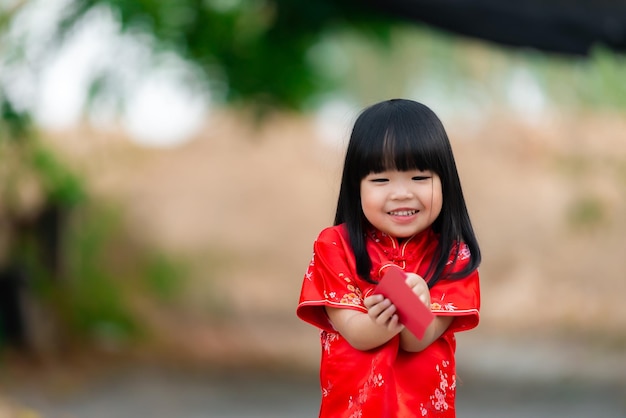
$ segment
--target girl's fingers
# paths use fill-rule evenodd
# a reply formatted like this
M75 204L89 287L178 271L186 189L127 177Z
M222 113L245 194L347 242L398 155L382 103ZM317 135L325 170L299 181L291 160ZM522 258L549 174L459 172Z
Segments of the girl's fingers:
M419 298L425 306L430 307L430 291L427 284L422 277L416 274L411 273L407 275L406 282L408 286L412 288L412 290Z
M399 332L403 330L404 329L404 325L402 325L399 321L399 317L396 313L391 318L387 326L390 331L395 331Z
M364 304L365 306L368 310L375 305L383 301L384 297L379 294L375 294L377 295L372 295L365 298L364 300Z
M425 280L420 276L414 273L408 273L405 281L409 287L413 287L412 288L418 284L426 284Z
M374 321L378 324L383 326L387 326L390 321L396 314L396 308L388 298L383 301L375 306L369 311L370 315Z
M388 299L384 299L379 302L374 304L370 307L368 309L368 313L372 319L377 319L382 315L384 314L385 310L392 306L391 301Z
M365 298L364 303L368 310L368 314L373 321L380 326L384 327L393 332L400 332L405 327L400 323L395 305L393 305L389 299L385 298L381 295L374 295L369 297Z

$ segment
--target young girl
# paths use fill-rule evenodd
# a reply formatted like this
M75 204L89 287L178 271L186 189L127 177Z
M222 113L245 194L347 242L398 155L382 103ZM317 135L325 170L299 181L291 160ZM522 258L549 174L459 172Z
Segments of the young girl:
M322 230L314 244L314 254L304 278L297 313L301 319L321 329L322 352L320 378L322 393L320 418L366 418L455 417L455 333L473 328L478 325L480 304L478 267L481 256L466 207L450 143L441 122L429 108L415 101L395 99L376 104L364 110L356 120L347 149L334 226ZM372 292L388 266L396 265L404 270L408 286L436 316L419 340L399 322L395 307L390 300Z

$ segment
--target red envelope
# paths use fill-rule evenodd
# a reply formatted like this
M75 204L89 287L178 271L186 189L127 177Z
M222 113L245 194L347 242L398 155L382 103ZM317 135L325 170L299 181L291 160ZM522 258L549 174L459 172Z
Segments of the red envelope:
M406 275L403 270L395 266L390 266L386 271L373 293L376 294L381 294L390 300L395 305L400 322L419 339L423 338L426 329L435 318L434 314L425 305L406 283Z

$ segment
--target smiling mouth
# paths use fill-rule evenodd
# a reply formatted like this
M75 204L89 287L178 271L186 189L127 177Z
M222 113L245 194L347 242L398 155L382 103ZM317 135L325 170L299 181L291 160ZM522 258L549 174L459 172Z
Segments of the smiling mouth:
M418 210L403 210L401 211L394 211L388 212L389 215L396 216L410 216L415 214L418 213Z

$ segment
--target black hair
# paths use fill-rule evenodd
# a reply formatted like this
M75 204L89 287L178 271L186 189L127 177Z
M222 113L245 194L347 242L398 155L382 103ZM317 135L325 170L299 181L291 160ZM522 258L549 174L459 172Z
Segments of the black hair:
M457 278L465 276L477 268L481 260L480 249L472 227L463 194L451 146L446 132L440 120L430 108L415 101L403 99L392 99L375 104L363 110L356 120L352 131L346 153L334 224L345 223L356 260L357 274L369 282L376 283L370 276L372 263L366 248L366 230L369 224L362 211L360 189L361 180L369 174L390 170L406 171L411 170L432 171L440 177L443 197L442 209L431 228L440 236L434 260L429 267L426 279L431 287L442 277L452 251L456 251L455 260L461 243L466 243L472 258L462 271L447 275L447 278Z

